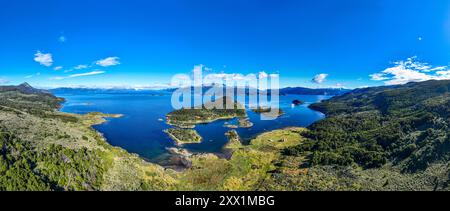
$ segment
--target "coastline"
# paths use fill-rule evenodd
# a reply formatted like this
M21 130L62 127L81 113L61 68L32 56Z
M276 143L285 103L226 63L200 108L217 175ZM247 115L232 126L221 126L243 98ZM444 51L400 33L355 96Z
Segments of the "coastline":
M86 115L90 115L95 118L100 117L91 123L91 128L96 131L102 133L92 126L104 124L108 118L120 118L124 116L123 114L106 114L98 112L93 111L85 114ZM158 165L164 168L169 167L163 163L171 157L165 157L171 155L167 152L165 152L160 155L161 160L157 160L145 157L138 153L134 153L130 152L126 149L119 145L113 146L124 150L131 154L137 155L140 158L145 161L153 164ZM242 138L242 144L249 145L250 141L254 139L260 135L272 131L270 130L265 130L257 133L249 137ZM225 116L227 117L222 117L214 119L211 119L207 121L196 121L196 124L207 124L212 123L216 121L228 120L236 118L235 116ZM228 158L232 156L226 154L222 149L218 151L210 152L195 152L195 154L212 154L224 158ZM275 129L280 129L292 127L298 127L295 125L289 125ZM162 123L172 126L179 126L176 124L172 124L165 121ZM183 145L188 143L181 144L176 144L175 146L185 149ZM107 138L102 134L103 138L108 144L112 146ZM172 137L169 138L175 142L180 143ZM62 110L65 104L66 103L62 103L60 110ZM223 145L225 146L228 144L229 140ZM68 100L64 98L64 102L68 102ZM246 119L249 115L245 115ZM68 115L72 113L67 112ZM76 115L81 115L79 114L73 114ZM303 125L299 127L304 127ZM192 129L191 127L187 129ZM195 125L192 127L195 128Z

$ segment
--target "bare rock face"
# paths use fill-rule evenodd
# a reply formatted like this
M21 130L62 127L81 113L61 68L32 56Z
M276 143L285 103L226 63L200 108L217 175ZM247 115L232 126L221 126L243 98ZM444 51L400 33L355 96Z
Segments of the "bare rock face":
M189 158L193 155L189 151L185 149L181 149L172 147L167 149L171 156L169 160L169 164L171 165L180 166L185 168L189 168L192 167L192 162Z
M172 156L169 160L169 164L173 166L178 166L184 168L188 168L192 167L192 162L189 158L178 155L174 155L176 156Z

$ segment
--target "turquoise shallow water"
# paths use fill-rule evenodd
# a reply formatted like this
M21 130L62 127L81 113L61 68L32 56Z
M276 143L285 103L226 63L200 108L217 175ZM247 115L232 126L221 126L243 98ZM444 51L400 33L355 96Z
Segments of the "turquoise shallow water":
M154 162L159 162L167 156L167 147L174 147L174 142L162 131L171 127L160 120L165 118L165 115L173 110L170 95L161 95L139 94L135 93L129 94L72 94L58 95L58 97L63 97L67 100L62 109L63 112L77 113L80 114L97 111L112 114L123 114L124 118L110 119L104 124L95 126L95 129L104 134L108 142L112 145L120 147L132 153L138 154L142 157ZM266 121L261 119L260 115L248 110L249 119L254 123L253 127L247 129L243 128L237 129L238 133L244 140L248 140L257 135L263 132L291 126L300 126L304 127L308 126L314 122L324 118L324 114L312 110L307 107L309 104L330 98L329 96L307 95L289 95L280 97L280 107L286 114L275 120ZM223 126L226 121L216 121L216 122L197 126L196 129L203 138L203 142L198 144L190 144L184 146L192 152L220 152L227 139L224 134L230 129ZM296 99L303 100L306 104L293 107L291 102Z

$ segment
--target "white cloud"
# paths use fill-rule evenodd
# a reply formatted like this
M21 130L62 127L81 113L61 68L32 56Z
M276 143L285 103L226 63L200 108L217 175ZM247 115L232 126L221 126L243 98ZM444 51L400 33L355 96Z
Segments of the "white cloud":
M229 81L242 81L246 79L245 75L234 73L229 74L225 73L216 73L214 74L208 74L204 76L203 84L208 84L219 83L217 84L223 83Z
M52 66L53 62L52 54L48 53L41 53L40 51L36 51L38 52L35 55L34 61L35 61L39 63L44 66L48 67Z
M432 79L431 76L430 76L425 73L417 71L418 70L407 69L402 66L395 66L397 67L388 68L384 71L383 72L384 74L389 75L391 76L390 80L385 82L385 84L390 85L407 84L405 83L412 82L417 82L424 81Z
M411 57L404 61L393 62L394 66L386 69L378 73L372 74L370 76L372 80L379 81L383 81L387 85L394 85L405 84L411 82L418 82L430 80L443 80L450 79L450 70L445 70L449 67L443 66L434 67L428 63L424 63L416 61L418 57Z
M40 76L41 74L39 71L38 73L30 75L23 77L26 79L32 78L36 76Z
M447 71L440 71L436 72L437 75L444 76L450 76L450 70L445 70Z
M77 65L77 66L73 68L77 70L84 69L85 69L89 67L88 65Z
M120 64L119 59L121 58L117 57L110 57L100 60L96 61L96 64L103 67L106 67L118 65Z
M67 77L52 77L51 80L62 80L66 78Z
M77 74L70 75L66 77L53 77L50 79L55 80L61 80L69 78L74 78L86 76L91 76L95 75L104 74L105 72L106 71L97 70L95 71L85 73Z
M178 75L172 78L171 86L188 86L192 85L195 86L199 86L203 85L207 86L215 84L220 84L237 83L242 85L247 83L254 82L256 84L258 79L273 78L279 78L279 74L270 74L262 71L257 74L249 74L245 75L238 73L227 73L223 72L217 73L211 73L212 69L207 67L201 64L199 65L195 65L191 72L191 75ZM202 80L194 80L194 78L200 78L200 76Z
M328 74L319 74L315 76L312 80L312 82L319 84L320 84L326 81L326 79L328 76Z
M87 72L89 73L74 74L69 76L69 78L73 78L85 76L90 76L94 75L103 74L106 72L104 71L96 70L98 71Z
M258 77L260 79L264 79L269 77L269 76L266 72L262 71L263 72L259 72Z
M58 39L59 42L64 43L68 40L67 39L65 36L60 36Z
M270 74L269 77L272 78L279 78L279 74Z
M60 70L64 67L60 66L58 66L53 69L55 70Z
M203 69L208 69L208 68L204 66L206 65L201 64L199 65L195 65L192 71L192 74L199 74L203 72L205 70Z
M386 74L380 73L376 73L371 75L370 74L371 80L377 81L381 81L389 79L389 78L384 75Z
M279 74L271 74L264 72L266 71L262 71L258 73L258 79L273 78L278 78L279 76Z
M430 72L435 71L439 71L448 69L447 68L447 66L440 66L438 67L437 67L430 69Z
M0 83L1 85L10 83L10 81L4 78L0 78Z

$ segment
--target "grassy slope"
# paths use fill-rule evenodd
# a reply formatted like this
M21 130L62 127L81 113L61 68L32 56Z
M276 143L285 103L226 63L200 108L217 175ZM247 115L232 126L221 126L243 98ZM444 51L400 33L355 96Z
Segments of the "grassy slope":
M250 144L245 146L237 143L238 137L229 134L230 142L226 147L233 150L233 154L229 160L218 158L217 156L210 154L197 155L192 158L193 163L193 167L187 170L180 175L180 188L184 190L265 190L265 184L272 179L270 172L276 169L275 165L281 158L281 150L287 147L297 145L301 143L303 139L300 134L306 130L302 128L289 128L282 130L278 130L262 134L253 140Z
M13 91L0 93L2 100L0 114L0 124L2 139L5 151L3 161L7 160L6 171L0 170L0 189L19 190L38 190L42 189L65 190L171 190L176 182L173 177L175 173L169 170L165 170L161 167L144 161L135 155L128 153L121 149L110 146L98 132L91 128L92 125L102 123L104 116L112 117L98 113L83 115L77 115L58 112L56 98L44 98L36 94L25 94ZM27 179L33 175L24 176L23 181L13 181L21 173L10 170L24 159L28 160L29 166L34 174L41 178L45 178L48 187L31 184L26 185ZM23 150L22 154L31 155L27 157L12 154L18 150ZM8 139L17 143L13 145L7 147ZM13 134L15 138L10 138L8 134ZM24 149L21 145L30 147ZM27 99L34 99L28 103Z

